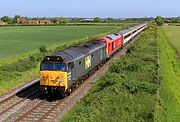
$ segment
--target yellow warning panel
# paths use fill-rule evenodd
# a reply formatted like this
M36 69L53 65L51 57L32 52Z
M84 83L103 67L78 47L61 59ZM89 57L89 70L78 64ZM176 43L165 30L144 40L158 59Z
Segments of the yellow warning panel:
M40 85L45 86L55 86L60 87L64 86L65 87L65 91L68 87L67 72L57 71L40 71Z

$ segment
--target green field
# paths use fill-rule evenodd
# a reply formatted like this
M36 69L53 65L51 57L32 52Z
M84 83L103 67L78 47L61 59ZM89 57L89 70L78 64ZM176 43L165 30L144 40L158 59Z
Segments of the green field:
M63 118L62 122L76 122L74 121L83 122L87 122L85 121L94 122L151 122L157 120L156 114L159 114L159 111L156 111L158 103L158 96L157 92L159 88L158 76L157 69L158 68L157 61L157 51L156 30L156 26L150 26L142 35L142 36L135 41L134 45L131 45L128 50L126 56L112 64L111 65L107 73L98 81L92 86L92 88L86 97L76 106Z
M80 40L85 39L89 37L101 35L105 33L105 32L109 32L115 29L120 29L120 26L15 26L13 27L0 27L0 57L1 61L0 62L5 59L10 58L10 60L12 60L11 58L12 56L16 58L22 56L20 55L32 52L37 52L39 47L43 45L49 48L53 47L57 47L67 43L71 43L71 42Z
M173 46L176 50L178 55L180 56L180 26L164 26L163 28L165 32L165 34Z
M166 114L166 121L171 122L173 121L176 122L180 120L180 61L178 57L178 55L180 55L179 51L180 47L180 43L179 39L180 35L180 27L174 26L167 26L163 27L160 27L158 30L159 34L158 36L160 52L160 61L161 67L160 71L161 79L161 90L160 94L161 100L161 105L163 108Z

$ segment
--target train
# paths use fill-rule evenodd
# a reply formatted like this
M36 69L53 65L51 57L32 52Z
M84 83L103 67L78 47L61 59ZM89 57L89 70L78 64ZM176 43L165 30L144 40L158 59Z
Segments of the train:
M147 27L147 23L144 23L124 30L91 40L82 44L77 45L61 51L56 52L50 55L45 56L43 60L40 65L40 88L42 92L46 93L50 93L69 94L80 84L109 59L117 52L120 50Z

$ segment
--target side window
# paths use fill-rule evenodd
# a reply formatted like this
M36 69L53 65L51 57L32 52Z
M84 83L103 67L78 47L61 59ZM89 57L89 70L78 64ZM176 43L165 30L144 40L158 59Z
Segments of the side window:
M114 42L112 42L112 50L114 50Z
M70 62L69 64L68 62L68 69L73 69L74 67L74 62Z

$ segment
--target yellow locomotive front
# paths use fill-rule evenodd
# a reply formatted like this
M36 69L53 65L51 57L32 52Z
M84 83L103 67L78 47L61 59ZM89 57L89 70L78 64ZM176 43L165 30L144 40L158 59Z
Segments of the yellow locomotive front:
M62 93L66 92L66 91L68 87L68 85L66 67L67 69L66 64L55 62L48 61L44 61L41 63L40 74L40 89L44 92L52 93L55 92L57 93L58 90L58 93Z

